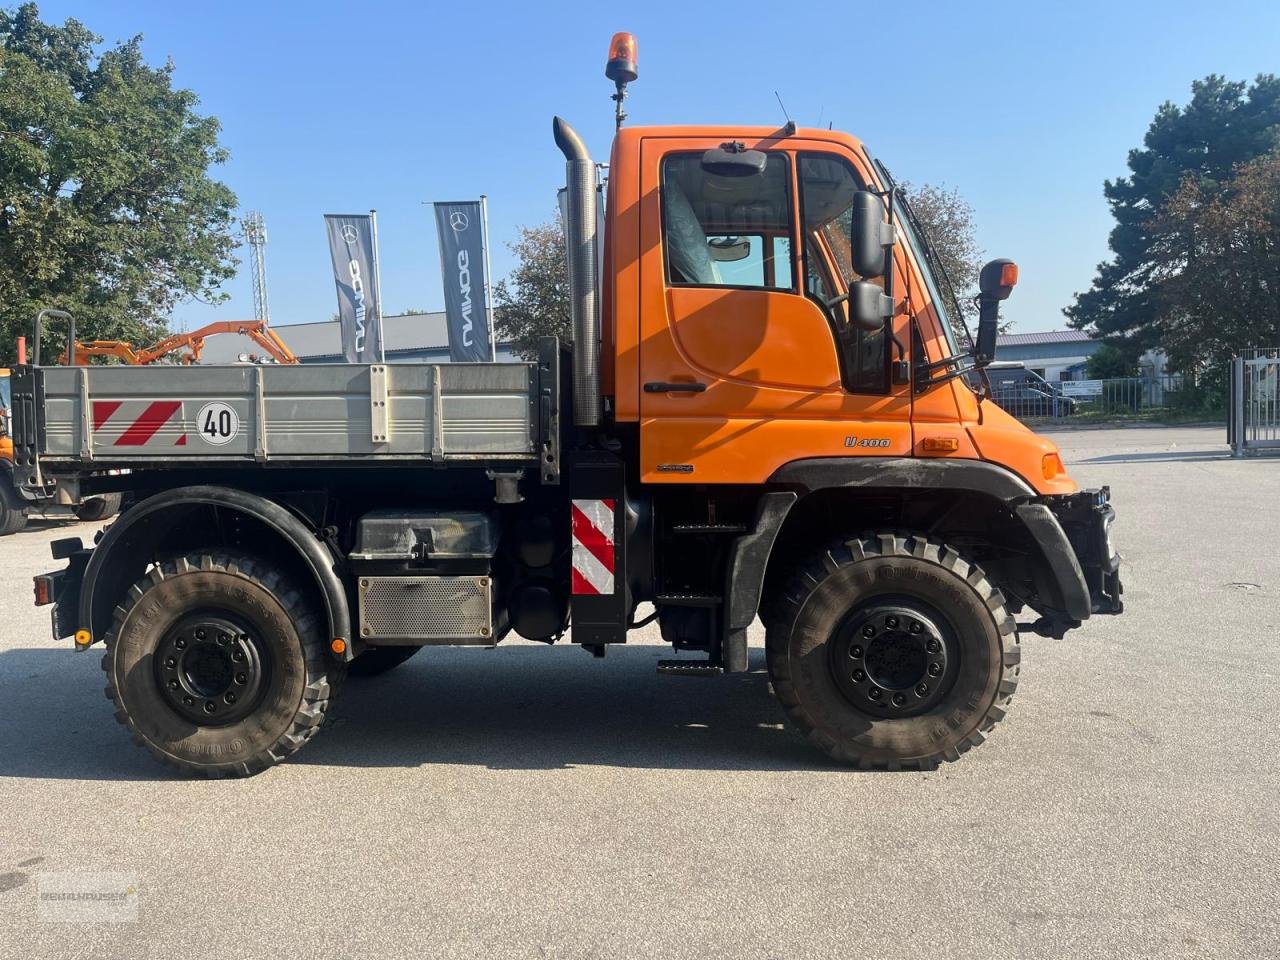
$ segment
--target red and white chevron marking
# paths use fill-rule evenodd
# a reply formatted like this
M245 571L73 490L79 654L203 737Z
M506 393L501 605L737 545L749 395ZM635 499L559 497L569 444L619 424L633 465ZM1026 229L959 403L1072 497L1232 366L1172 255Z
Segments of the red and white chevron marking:
M612 595L615 589L616 553L614 531L614 499L593 500L574 499L571 506L572 524L572 593L576 595Z
M182 401L176 400L94 400L92 406L93 427L95 443L120 447L159 447L186 446L187 440Z

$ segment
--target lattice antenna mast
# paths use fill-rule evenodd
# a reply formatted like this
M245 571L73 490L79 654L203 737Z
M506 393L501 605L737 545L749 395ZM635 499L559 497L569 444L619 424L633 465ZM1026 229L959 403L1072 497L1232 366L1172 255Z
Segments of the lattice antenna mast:
M267 240L267 235L264 218L259 211L249 211L242 222L244 237L252 249L251 264L255 319L269 323L269 312L265 263L265 247Z

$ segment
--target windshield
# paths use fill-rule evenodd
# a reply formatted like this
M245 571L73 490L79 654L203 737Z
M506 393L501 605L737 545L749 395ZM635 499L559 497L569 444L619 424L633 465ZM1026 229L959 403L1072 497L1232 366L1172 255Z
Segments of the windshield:
M935 255L925 230L915 216L906 197L901 192L894 190L894 220L901 228L922 275L931 300L937 313L951 356L958 356L961 352L956 340L953 319L963 317L951 280ZM872 160L887 186L895 186L895 180L880 160ZM949 297L944 300L938 284L939 275L946 285Z
M0 410L8 410L11 405L11 389L9 376L6 372L5 374L0 375Z

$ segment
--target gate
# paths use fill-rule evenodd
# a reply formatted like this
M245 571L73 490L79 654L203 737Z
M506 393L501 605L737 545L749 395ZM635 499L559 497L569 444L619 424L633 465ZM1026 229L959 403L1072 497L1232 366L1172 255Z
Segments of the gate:
M1228 438L1234 456L1242 456L1249 451L1280 448L1280 348L1270 349L1256 349L1245 355L1233 359L1231 369L1231 413L1229 421Z

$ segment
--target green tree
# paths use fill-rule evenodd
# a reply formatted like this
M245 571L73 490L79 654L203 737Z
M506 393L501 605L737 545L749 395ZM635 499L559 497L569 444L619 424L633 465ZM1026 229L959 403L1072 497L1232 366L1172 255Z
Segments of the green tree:
M1132 377L1137 375L1137 364L1125 351L1114 345L1103 343L1086 359L1086 371L1088 379L1108 379Z
M1237 167L1233 174L1211 184L1189 175L1167 201L1161 214L1150 222L1152 268L1149 283L1155 315L1152 325L1175 368L1190 371L1205 361L1219 365L1244 348L1280 346L1280 154L1280 149Z
M986 255L977 241L973 207L961 195L957 189L925 183L917 187L909 182L903 182L900 187L925 234L938 263L945 275L936 278L939 285L944 286L950 278L961 310L961 317L952 317L952 323L958 342L965 343L968 337L967 324L976 322L977 307L972 298L977 293L978 277Z
M1109 240L1113 259L1100 265L1091 289L1080 294L1065 312L1071 325L1126 344L1133 353L1151 347L1165 347L1172 323L1185 306L1169 297L1186 293L1170 281L1170 270L1178 271L1160 235L1171 200L1189 179L1202 203L1222 198L1238 166L1267 154L1280 145L1280 77L1262 74L1251 85L1214 75L1193 83L1190 103L1181 107L1167 102L1160 107L1145 136L1143 146L1128 153L1129 175L1105 183L1104 192L1116 221ZM1177 351L1177 363L1183 368L1208 354L1195 348ZM1235 297L1235 290L1221 289L1222 298Z
M511 341L516 352L527 358L535 357L537 339L548 335L570 340L572 335L564 235L559 213L553 220L533 226L519 228L519 239L507 245L519 261L510 276L494 285L494 323L500 340Z
M11 354L16 336L27 332L37 309L49 305L74 312L81 337L149 342L165 332L172 308L183 299L222 300L218 286L235 273L234 193L208 175L211 166L224 162L228 154L218 145L219 122L196 112L196 94L172 87L172 63L156 69L144 63L140 37L99 52L101 40L75 19L58 26L43 23L34 2L0 12L0 356ZM51 333L45 350L62 348L65 338Z

